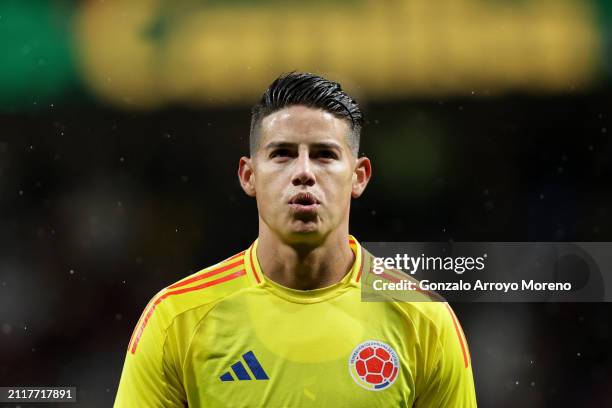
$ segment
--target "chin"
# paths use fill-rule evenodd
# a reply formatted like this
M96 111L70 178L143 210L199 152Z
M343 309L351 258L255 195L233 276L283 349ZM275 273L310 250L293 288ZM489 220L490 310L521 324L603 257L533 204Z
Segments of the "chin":
M306 237L304 238L322 235L318 227L310 227L306 226L299 228L295 228L288 232L288 236L289 235L297 237Z
M320 229L318 225L302 225L302 226L293 228L285 233L286 241L293 244L302 243L306 244L309 243L316 243L321 241L324 235Z

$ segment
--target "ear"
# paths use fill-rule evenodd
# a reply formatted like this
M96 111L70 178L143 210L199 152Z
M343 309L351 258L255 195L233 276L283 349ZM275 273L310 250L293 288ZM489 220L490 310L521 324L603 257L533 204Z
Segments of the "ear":
M240 184L242 188L249 197L255 197L256 193L255 189L254 170L251 158L245 157L244 156L240 158L238 170L238 176Z
M362 157L357 159L353 175L352 188L352 197L357 198L361 196L367 185L372 175L372 168L370 160L366 157Z

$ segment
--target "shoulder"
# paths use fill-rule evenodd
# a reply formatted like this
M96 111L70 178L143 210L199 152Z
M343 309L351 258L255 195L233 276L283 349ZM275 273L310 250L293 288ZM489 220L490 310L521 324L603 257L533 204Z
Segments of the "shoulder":
M420 290L404 290L390 290L382 293L389 302L394 305L409 320L420 337L429 337L433 340L450 332L454 332L459 325L457 318L451 306L436 292ZM414 284L414 287L418 287L418 281L409 275L397 270L386 270L381 276L381 281L399 284L403 282L410 282Z
M244 260L245 250L220 262L190 275L164 288L152 297L142 313L133 334L129 347L135 349L140 339L146 332L150 332L162 334L181 316L193 314L192 318L199 318L195 315L204 314L218 302L250 285L246 272L245 259Z
M446 302L431 300L427 301L407 302L395 302L396 306L405 312L411 320L420 326L429 325L438 334L453 326L453 322L456 318L450 305Z
M414 328L416 335L421 343L431 349L439 351L439 358L443 358L452 360L459 366L468 367L470 363L470 357L466 338L460 323L453 309L447 302L437 301L431 301L429 302L397 302L396 306L405 311L407 317L410 321Z
M372 259L373 255L364 250L366 257L370 260L364 272L362 291L362 296L371 296L372 300L385 301L390 303L405 316L417 334L422 339L427 338L434 343L442 336L459 333L461 329L458 321L450 305L438 293L419 289L419 281L412 276L396 269L382 267L382 271L374 272Z
M249 285L245 267L244 251L241 252L218 263L203 269L180 280L164 288L156 295L158 307L162 307L167 314L174 316L190 309L203 305L214 303Z

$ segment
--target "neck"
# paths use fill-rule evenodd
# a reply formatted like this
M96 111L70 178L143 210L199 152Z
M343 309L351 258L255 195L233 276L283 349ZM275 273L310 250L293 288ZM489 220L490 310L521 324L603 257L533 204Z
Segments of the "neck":
M338 282L348 273L354 261L354 255L348 243L348 227L344 229L340 228L326 237L322 241L315 244L301 244L286 243L267 228L260 228L257 252L257 257L263 272L266 277L283 286L299 290L311 290L326 287Z

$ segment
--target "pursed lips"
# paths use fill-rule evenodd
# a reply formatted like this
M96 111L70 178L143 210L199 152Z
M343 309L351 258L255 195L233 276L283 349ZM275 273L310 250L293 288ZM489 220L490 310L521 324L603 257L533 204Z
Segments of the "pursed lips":
M314 194L307 192L302 192L296 194L292 196L288 203L293 211L304 214L311 214L316 213L317 209L320 204L320 202Z

